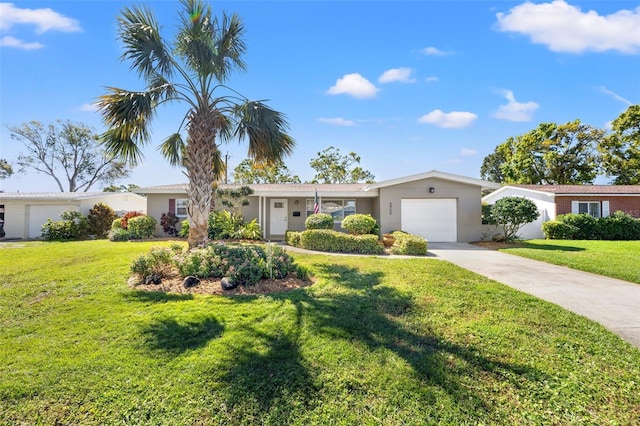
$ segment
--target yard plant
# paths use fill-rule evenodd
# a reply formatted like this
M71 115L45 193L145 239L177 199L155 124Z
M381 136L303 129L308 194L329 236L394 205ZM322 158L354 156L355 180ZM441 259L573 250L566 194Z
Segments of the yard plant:
M230 297L136 291L126 285L132 259L159 244L170 248L175 242L109 242L100 240L64 243L2 243L0 251L0 424L71 424L94 425L150 424L555 424L635 424L640 416L640 351L590 320L442 261L424 258L402 259L295 254L296 262L306 266L317 280L314 285L286 293Z

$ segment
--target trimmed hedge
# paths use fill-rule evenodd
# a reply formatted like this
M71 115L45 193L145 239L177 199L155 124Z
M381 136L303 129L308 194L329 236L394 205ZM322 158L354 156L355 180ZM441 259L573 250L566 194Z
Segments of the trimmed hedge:
M352 234L357 235L362 235L371 233L371 230L375 228L376 224L376 220L370 215L358 214L354 214L346 217L342 220L341 226Z
M153 217L144 215L132 217L128 221L128 225L127 229L132 239L139 239L152 238L154 235L155 229L157 222Z
M304 231L299 233L299 247L306 249L319 251L345 253L374 254L382 254L384 250L378 241L378 237L374 235L351 235L332 230L322 229L313 229ZM290 235L288 240L296 239Z
M334 221L332 216L328 214L324 213L319 213L317 214L313 214L307 217L305 221L305 228L308 230L321 229L325 229L329 230L333 229L334 225Z
M617 211L607 217L595 218L588 214L570 214L560 215L553 221L546 222L541 226L546 239L585 240L640 240L640 219L635 219L629 215L621 211Z
M295 231L287 230L285 234L285 243L291 246L298 247L299 247L300 243L300 238L301 232Z
M392 233L395 240L391 248L391 253L398 255L427 255L427 241L422 237L411 234L401 231L396 231Z

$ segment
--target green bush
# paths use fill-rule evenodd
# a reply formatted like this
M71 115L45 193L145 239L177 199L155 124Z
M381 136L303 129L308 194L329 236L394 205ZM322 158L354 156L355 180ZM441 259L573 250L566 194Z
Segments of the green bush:
M160 278L166 277L172 270L174 250L164 247L152 247L147 254L141 255L134 260L130 268L131 272L139 276L142 282L149 276L154 275Z
M79 212L72 210L61 213L59 221L53 221L50 219L41 227L42 233L42 237L47 241L56 241L79 240L84 239L88 236L89 226L86 218Z
M236 233L237 237L238 238L252 240L262 240L262 231L256 219L253 219L251 222L242 224Z
M185 277L191 275L203 278L211 277L216 278L227 277L232 282L244 285L251 285L263 278L273 278L280 279L285 277L291 272L296 270L293 260L282 248L275 246L270 246L266 249L257 245L232 245L216 243L209 245L205 248L196 249L178 254L175 258L175 263L181 276Z
M299 247L300 245L300 238L301 232L295 231L287 230L285 234L285 242L289 245L295 247Z
M370 254L380 254L384 251L383 247L379 244L377 236L369 234L367 235L351 235L332 230L320 229L307 230L300 233L300 247L311 250L330 252Z
M120 242L127 241L131 239L131 236L129 232L125 229L119 228L115 228L117 229L112 229L108 234L108 239L111 241L116 242Z
M178 236L182 238L188 238L189 234L189 228L190 230L189 221L186 219L181 222L180 226L180 230Z
M346 217L342 220L341 226L352 234L356 235L360 235L369 234L376 225L376 220L370 215L358 214L354 214Z
M139 239L152 238L155 232L155 229L157 222L153 217L144 215L129 218L128 223L127 231L129 232L131 239Z
M109 229L113 230L124 229L122 225L122 220L121 218L117 218L112 221L111 228Z
M128 212L123 215L120 219L121 223L121 228L124 229L128 229L128 221L133 218L138 216L142 216L143 214L139 212L133 211L132 212Z
M208 236L210 240L217 240L237 238L237 232L243 224L242 218L227 211L214 211L210 213L208 220Z
M617 211L607 217L599 218L595 218L587 214L569 214L559 215L555 220L544 223L542 227L546 239L587 240L640 240L640 219L635 219L629 215L623 212Z
M317 214L313 214L307 217L305 221L305 228L308 230L324 229L328 230L332 230L334 226L333 216L323 213L319 213Z
M567 240L574 239L573 236L578 232L578 228L576 226L556 220L546 221L548 222L543 223L542 228L543 233L546 239L558 239Z
M399 255L427 255L427 241L422 237L400 231L396 231L392 233L395 240L391 248L391 253Z
M102 203L98 203L90 210L87 218L90 235L94 235L98 238L106 238L107 234L111 227L113 222L117 217L117 216L113 209L107 205Z

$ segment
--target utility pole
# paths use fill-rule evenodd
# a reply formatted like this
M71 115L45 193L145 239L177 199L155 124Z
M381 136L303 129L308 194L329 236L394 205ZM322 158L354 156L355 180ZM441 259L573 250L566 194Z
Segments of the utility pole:
M229 156L228 151L225 155L225 184L228 184L228 160Z

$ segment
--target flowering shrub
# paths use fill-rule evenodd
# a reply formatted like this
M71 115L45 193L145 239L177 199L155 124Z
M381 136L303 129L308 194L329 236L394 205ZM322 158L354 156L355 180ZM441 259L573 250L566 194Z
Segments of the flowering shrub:
M107 234L111 227L113 222L117 217L117 216L113 209L104 203L98 203L90 210L87 218L89 229L89 233L96 236L98 238L106 238Z

